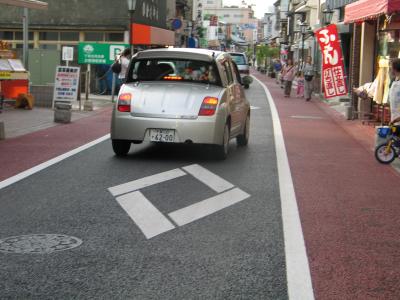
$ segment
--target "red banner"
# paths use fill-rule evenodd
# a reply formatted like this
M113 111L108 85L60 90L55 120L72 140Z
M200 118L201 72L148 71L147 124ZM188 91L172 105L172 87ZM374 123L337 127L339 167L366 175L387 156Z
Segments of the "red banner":
M348 94L345 77L346 78L340 42L336 24L332 24L323 28L322 28L315 32L315 35L319 43L322 54L323 69L322 70L322 81L324 89L325 98L331 98Z

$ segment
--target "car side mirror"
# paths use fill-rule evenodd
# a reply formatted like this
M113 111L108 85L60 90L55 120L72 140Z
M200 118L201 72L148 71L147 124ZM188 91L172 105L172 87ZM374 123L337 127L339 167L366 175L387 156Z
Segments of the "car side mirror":
M250 76L247 75L243 77L242 80L242 84L245 85L249 85L253 82L253 78Z

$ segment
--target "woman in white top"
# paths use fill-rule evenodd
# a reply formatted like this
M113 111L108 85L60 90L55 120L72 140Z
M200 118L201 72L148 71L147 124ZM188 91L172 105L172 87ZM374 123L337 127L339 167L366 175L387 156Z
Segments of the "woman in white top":
M118 78L120 82L121 86L125 81L126 73L130 62L131 56L131 50L130 48L126 48L121 54L120 58L119 58L121 65L121 71L118 76Z

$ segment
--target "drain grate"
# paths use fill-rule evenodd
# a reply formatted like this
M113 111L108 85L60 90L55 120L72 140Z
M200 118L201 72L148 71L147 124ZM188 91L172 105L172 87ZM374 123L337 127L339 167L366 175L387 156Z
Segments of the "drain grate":
M59 234L33 234L31 235L25 235L9 237L0 240L0 252L7 253L30 254L45 254L72 249L81 245L83 241L75 237Z

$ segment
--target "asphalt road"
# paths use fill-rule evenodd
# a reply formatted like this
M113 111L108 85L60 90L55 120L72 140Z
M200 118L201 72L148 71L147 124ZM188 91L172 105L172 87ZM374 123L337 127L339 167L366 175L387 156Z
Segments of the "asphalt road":
M126 158L115 158L109 141L103 142L6 188L0 190L0 239L13 236L37 234L58 234L75 237L83 242L76 248L44 254L30 254L0 253L0 299L287 299L286 274L281 209L271 116L264 91L257 82L245 93L254 108L251 112L251 135L248 147L239 149L232 139L228 159L224 161L213 160L210 150L197 146L143 144L135 147ZM123 192L113 192L119 185L134 182ZM28 243L20 242L21 248Z

